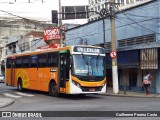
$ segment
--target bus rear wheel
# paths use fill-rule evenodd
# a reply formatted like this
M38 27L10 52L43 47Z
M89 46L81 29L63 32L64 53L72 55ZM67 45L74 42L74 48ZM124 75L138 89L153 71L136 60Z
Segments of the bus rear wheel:
M49 86L49 95L51 96L58 97L59 96L58 89L58 88L55 82L51 82Z
M22 85L22 81L23 80L19 79L17 84L17 88L19 92L20 90L22 93L23 89Z

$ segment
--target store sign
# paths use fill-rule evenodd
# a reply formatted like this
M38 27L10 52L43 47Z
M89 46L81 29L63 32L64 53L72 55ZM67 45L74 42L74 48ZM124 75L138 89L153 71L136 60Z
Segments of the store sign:
M44 39L45 41L52 40L59 40L60 38L59 32L59 28L55 27L56 28L52 28L46 29L44 31ZM64 38L64 34L62 34L62 38Z
M103 48L98 48L84 47L74 47L74 50L72 51L76 52L87 53L93 53L100 54L104 54L104 52Z
M55 43L51 44L43 46L38 47L38 49L43 49L56 48L60 47L60 44L58 43Z

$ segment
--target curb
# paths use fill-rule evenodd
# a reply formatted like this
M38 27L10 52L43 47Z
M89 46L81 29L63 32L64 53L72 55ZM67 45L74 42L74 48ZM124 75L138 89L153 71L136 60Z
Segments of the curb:
M100 94L98 95L108 96L121 97L131 97L144 98L159 98L159 96L157 95L152 95L148 96L142 95L143 96L138 95L134 95L120 94L113 94L108 93L104 94Z
M3 102L1 106L0 104L0 108L3 108L10 105L14 103L15 100L11 98L10 98L2 97L4 98L0 98L2 100L3 99L5 99L3 100L8 99L8 102L5 102L3 105Z

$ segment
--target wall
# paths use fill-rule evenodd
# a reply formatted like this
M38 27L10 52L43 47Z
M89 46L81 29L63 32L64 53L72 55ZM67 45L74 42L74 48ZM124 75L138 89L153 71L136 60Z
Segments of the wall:
M157 0L156 1L130 9L127 10L117 14L116 17L116 23L115 21L116 27L116 39L118 40L135 37L150 34L155 33L159 36L159 34L157 34L160 30L159 29L159 18L160 16L158 10L159 12L159 6L160 2ZM103 33L102 28L103 30L102 24L102 20L96 20L98 21L91 22L87 24L77 27L73 29L68 30L66 34L66 44L69 45L76 45L78 42L80 38L86 39L88 40L88 44L93 45L103 43ZM110 42L110 21L107 17L105 20L105 33L106 37L105 41L108 42ZM159 41L159 37L158 38Z

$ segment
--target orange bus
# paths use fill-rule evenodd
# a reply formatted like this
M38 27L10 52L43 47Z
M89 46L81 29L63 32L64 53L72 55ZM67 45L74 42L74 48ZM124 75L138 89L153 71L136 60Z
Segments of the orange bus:
M103 48L99 47L91 46L79 45L77 46L68 46L60 48L28 52L8 56L6 60L6 85L15 86L20 91L27 89L43 91L49 92L49 95L53 96L57 96L61 93L68 94L77 94L100 93L106 93L106 85L105 52Z

